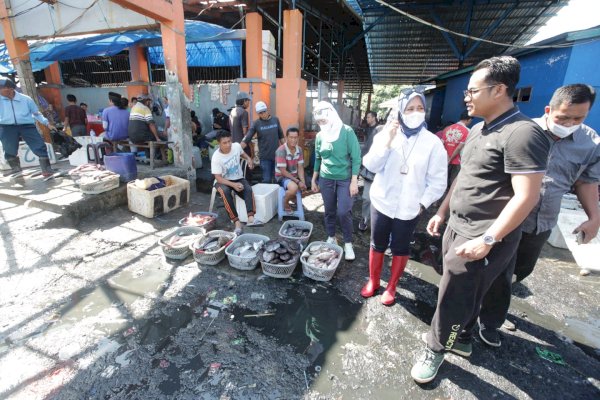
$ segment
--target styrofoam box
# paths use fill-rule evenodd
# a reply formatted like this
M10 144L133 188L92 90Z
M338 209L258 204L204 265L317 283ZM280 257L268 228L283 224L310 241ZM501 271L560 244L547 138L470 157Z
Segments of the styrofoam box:
M255 201L256 209L255 219L259 220L266 223L277 214L278 192L279 185L275 184L265 184L261 183L252 186ZM238 196L234 195L236 199L236 208L240 222L247 222L248 218L244 200Z
M190 181L171 175L159 176L166 181L168 185L163 188L150 191L138 188L133 182L128 183L127 188L128 207L130 211L140 214L148 218L152 218L158 215L167 213L188 203L190 196Z
M34 154L26 143L26 142L19 142L18 155L20 162L20 167L26 167L39 166L39 160L38 156ZM55 164L57 162L54 150L51 144L46 143L47 150L49 158L51 164ZM6 169L10 169L10 167L4 158L4 151L0 142L0 164L3 170Z
M193 162L194 168L198 169L203 167L203 165L200 148L195 146L192 149Z
M70 165L77 166L88 163L87 156L87 145L89 144L103 142L102 136L95 137L89 136L77 136L72 138L77 141L82 147L78 149L74 152L68 157Z

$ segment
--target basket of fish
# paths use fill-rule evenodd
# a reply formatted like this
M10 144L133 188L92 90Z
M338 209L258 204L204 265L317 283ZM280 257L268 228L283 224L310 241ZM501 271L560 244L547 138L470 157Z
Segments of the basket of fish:
M262 270L265 275L276 278L288 278L292 275L302 252L302 246L299 242L287 240L280 238L279 239L271 240L265 243L260 259Z
M231 267L241 270L254 270L258 264L262 249L265 243L269 241L269 237L258 234L242 234L235 239L225 252Z
M173 232L158 240L158 244L161 248L165 256L166 257L171 259L182 260L188 257L191 253L190 245L193 241L202 237L206 234L204 229L197 227L181 227L174 230Z
M179 225L184 226L193 226L200 227L204 228L207 232L215 229L217 220L218 214L210 212L199 212L191 213L187 216L179 220Z
M236 233L220 230L212 230L214 231L207 232L205 236L194 241L190 246L195 260L198 264L211 265L215 265L222 261L225 257L225 253L226 247L230 245L236 236Z
M292 240L296 240L305 245L307 244L311 235L313 228L313 224L309 222L305 221L295 220L291 220L285 222L281 227L279 231L279 236L285 239Z
M338 245L317 241L310 244L302 254L300 259L301 261L304 275L314 280L321 281L329 281L335 273L343 254L342 248Z

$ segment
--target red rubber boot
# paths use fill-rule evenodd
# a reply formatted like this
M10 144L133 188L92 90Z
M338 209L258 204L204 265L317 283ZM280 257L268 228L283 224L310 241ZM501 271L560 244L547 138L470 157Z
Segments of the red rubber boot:
M390 279L386 288L381 298L382 304L389 306L393 305L395 301L396 287L399 280L402 275L409 258L409 256L393 256L392 259L391 270L391 274Z
M361 296L366 298L371 297L375 294L376 290L380 287L380 278L383 265L384 253L377 252L372 248L370 248L369 259L369 280L367 284L362 288L361 292Z

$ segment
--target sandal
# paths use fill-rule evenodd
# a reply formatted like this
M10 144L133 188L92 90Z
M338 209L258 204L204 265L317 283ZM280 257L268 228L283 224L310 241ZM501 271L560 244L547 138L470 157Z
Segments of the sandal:
M246 226L251 227L259 227L264 226L264 223L262 221L258 220L255 219L252 223L247 223Z
M237 234L235 235L240 236L242 233L242 228L235 228L234 230L234 234Z

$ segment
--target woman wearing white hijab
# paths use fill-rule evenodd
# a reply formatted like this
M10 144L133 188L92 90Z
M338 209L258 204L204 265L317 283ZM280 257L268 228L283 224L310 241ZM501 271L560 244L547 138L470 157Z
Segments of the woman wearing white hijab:
M371 210L371 247L369 257L369 282L361 289L361 295L366 298L374 295L380 286L380 280L385 250L389 246L392 252L391 275L386 289L381 298L381 302L388 306L394 304L397 283L403 273L409 257L409 246L420 215L423 211L442 196L446 187L447 165L447 154L440 140L428 130L425 121L425 98L422 94L411 89L402 94L399 101L397 120L390 120L381 132L376 135L370 150L363 160L363 165L369 170L376 174L370 190Z
M327 243L337 243L335 236L335 227L336 217L339 218L343 234L345 259L349 261L354 260L355 256L352 244L352 197L358 193L358 172L361 164L360 147L355 133L351 127L344 125L334 108L330 103L321 100L314 109L313 116L320 128L315 143L315 163L312 181L312 189L315 193L321 190L325 211L325 226L328 236Z

